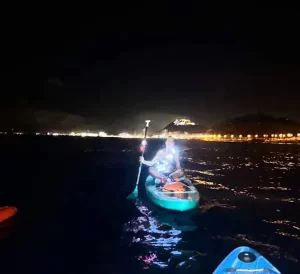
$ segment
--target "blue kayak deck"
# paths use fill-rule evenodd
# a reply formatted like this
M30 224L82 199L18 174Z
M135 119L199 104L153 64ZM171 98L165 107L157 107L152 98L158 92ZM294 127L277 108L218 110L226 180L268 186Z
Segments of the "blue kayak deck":
M243 246L237 248L230 253L222 262L212 274L223 274L228 273L232 274L239 273L246 273L265 274L269 273L270 274L280 274L280 271L273 266L268 260L256 251L249 247Z

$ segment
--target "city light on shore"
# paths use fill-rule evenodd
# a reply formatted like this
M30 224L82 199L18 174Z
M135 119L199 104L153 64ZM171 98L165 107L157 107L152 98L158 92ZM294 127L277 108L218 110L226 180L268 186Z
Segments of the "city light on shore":
M243 142L243 141L247 142L251 141L272 142L300 142L300 133L296 134L289 133L287 134L280 134L276 133L272 134L261 134L263 135L255 134L249 134L245 135L237 134L238 135L230 134L223 134L225 135L217 134L208 134L204 133L194 134L190 134L174 133L170 132L166 134L152 136L152 138L165 138L170 135L177 139L184 139L199 140L206 141L229 142Z
M128 133L120 133L118 136L122 138L132 138L132 135Z
M99 132L99 137L107 137L107 133L105 132Z
M168 132L163 134L150 135L148 138L153 138L162 139L166 138L171 135L176 139L196 140L222 142L240 142L259 141L268 143L269 142L300 142L300 133L283 133L261 134L263 135L255 134L249 134L245 135L237 134L220 134L196 133L190 134L186 132L182 133L178 132ZM114 138L136 138L140 139L144 137L143 133L137 134L132 134L125 132L120 133L115 135L107 133L103 131L97 132L99 133L86 131L80 132L68 132L70 133L52 132L42 133L38 132L33 135L40 136L45 135L57 137L58 136L84 137L98 137L103 138L107 137ZM13 132L13 135L23 135L26 133L20 132ZM5 135L10 134L7 132L0 132L0 135Z

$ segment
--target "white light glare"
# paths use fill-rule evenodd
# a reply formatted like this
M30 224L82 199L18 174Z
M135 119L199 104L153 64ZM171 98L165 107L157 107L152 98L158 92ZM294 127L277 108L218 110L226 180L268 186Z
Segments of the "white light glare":
M143 140L141 144L144 146L148 145L147 144L147 141L145 140Z

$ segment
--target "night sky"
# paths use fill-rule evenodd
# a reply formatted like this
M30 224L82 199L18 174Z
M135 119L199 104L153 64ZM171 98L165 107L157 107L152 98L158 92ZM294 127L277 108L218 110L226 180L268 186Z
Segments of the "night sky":
M44 10L44 14L23 12L13 18L2 36L5 42L5 50L1 51L5 60L2 65L6 72L0 100L1 112L0 127L29 130L87 128L112 132L140 130L146 117L152 119L152 131L159 129L178 117L190 118L205 126L209 126L224 119L250 113L262 112L278 116L286 116L300 120L299 93L300 84L299 21L296 9L241 7L228 7L224 6L213 9L208 9L178 5L166 6L148 6L122 7L118 10L107 11L98 8L91 13L52 10Z

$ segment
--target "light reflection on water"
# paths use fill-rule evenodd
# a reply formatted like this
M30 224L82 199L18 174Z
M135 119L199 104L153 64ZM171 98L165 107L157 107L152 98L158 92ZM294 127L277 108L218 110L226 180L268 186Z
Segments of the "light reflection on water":
M276 152L264 150L265 154L260 155L257 149L251 151L250 149L243 150L244 156L240 154L234 155L237 151L228 149L210 148L194 149L191 148L185 151L182 159L185 163L187 168L185 170L187 176L201 186L202 190L216 190L214 191L226 190L230 191L232 195L239 196L243 195L255 199L270 200L278 200L291 203L299 202L300 192L298 187L294 185L297 189L295 194L294 189L287 185L283 186L280 181L284 181L285 185L291 182L285 181L288 173L300 170L300 153L297 146L293 155L289 152L285 153L281 151ZM290 193L284 196L279 193L283 191ZM233 178L234 180L229 181L228 178ZM277 182L271 181L275 178ZM211 152L210 156L207 151ZM221 176L222 179L216 178Z
M182 239L181 235L182 231L174 227L175 225L172 226L171 220L161 220L147 207L147 203L140 199L135 200L135 205L138 210L139 216L135 216L132 220L128 221L124 226L125 233L129 233L131 237L131 244L137 244L144 247L140 247L141 253L136 257L143 262L143 268L146 269L151 265L155 265L164 268L168 266L168 258L163 260L160 259L161 248L164 252L167 251L173 252L177 245ZM150 260L149 261L149 256L152 256Z
M139 200L136 205L143 218L133 220L126 224L126 231L140 235L132 237L133 241L139 240L134 243L145 247L142 256L147 256L152 253L156 254L156 258L149 264L143 266L149 269L153 266L169 269L171 260L175 252L183 252L188 249L193 260L182 259L176 266L174 271L182 267L188 268L190 273L199 273L199 269L204 270L200 273L211 273L228 253L237 246L248 245L256 249L264 255L278 268L284 273L288 268L296 271L288 273L300 273L300 214L300 146L283 146L246 144L211 144L201 143L201 145L194 144L183 151L182 158L182 164L185 169L186 176L192 180L199 191L201 196L199 208L192 214L188 224L184 228L184 222L179 225L171 221L165 222L164 218L168 215L171 220L175 213L164 211L164 217L156 215L151 211L157 207L143 200ZM200 250L205 256L193 257ZM185 215L189 213L181 213Z

